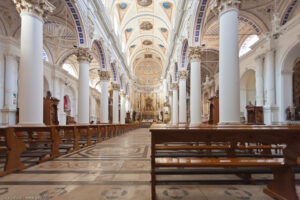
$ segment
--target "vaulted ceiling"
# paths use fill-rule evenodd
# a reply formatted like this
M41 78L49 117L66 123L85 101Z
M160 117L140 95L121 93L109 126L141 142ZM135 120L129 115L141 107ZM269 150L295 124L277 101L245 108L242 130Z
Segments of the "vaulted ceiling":
M173 28L176 14L176 10L177 0L115 0L113 1L107 1L106 6L111 16L112 21L115 27L117 34L121 41L123 50L127 57L136 81L137 85L144 86L155 86L159 84L162 72L162 68L165 62L165 56L170 40L170 35Z

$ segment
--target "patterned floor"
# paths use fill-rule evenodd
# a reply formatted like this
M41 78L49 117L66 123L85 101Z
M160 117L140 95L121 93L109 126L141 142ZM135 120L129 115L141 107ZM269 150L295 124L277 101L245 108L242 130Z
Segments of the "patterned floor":
M150 200L150 134L148 129L139 129L124 135L101 143L96 145L59 158L27 169L22 172L13 174L0 178L0 199L3 200L51 200L114 200ZM157 186L158 200L269 200L271 199L262 192L264 185L241 185L237 184L231 185L205 185L205 180L213 181L232 180L241 180L233 175L203 175L188 177L192 179L202 180L202 184L198 185L161 185ZM179 176L174 178L183 178ZM162 176L161 179L167 178Z

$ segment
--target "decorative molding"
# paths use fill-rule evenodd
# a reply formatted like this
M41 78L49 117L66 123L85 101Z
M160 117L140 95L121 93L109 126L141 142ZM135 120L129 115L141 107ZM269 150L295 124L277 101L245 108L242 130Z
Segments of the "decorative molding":
M178 83L173 83L172 86L173 91L174 90L178 90Z
M199 46L195 47L189 47L189 51L188 53L189 59L192 63L192 61L196 61L200 62L203 56L203 48Z
M120 88L120 84L116 83L111 83L112 89L114 90L118 90L119 92Z
M111 78L110 77L109 71L98 71L98 74L100 78L100 81L107 81Z
M34 14L42 18L46 18L47 16L48 15L54 11L55 7L55 6L51 4L48 0L14 0L12 1L16 4L16 8L19 13L24 13L22 12L30 13Z
M78 62L81 62L86 61L90 63L92 61L93 57L89 51L89 49L87 48L83 48L79 47L77 50L77 52L75 54L77 57Z
M240 9L241 5L241 0L214 0L211 5L210 8L215 14L220 14L231 9Z
M186 80L188 76L188 71L186 70L182 70L178 71L178 76L179 80Z

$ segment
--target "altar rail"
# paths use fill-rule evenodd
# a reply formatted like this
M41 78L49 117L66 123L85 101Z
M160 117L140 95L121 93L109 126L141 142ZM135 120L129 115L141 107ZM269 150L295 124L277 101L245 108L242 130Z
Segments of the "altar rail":
M54 126L45 126L35 127L24 126L0 127L0 165L2 169L0 172L0 176L2 176L25 168L32 165L56 158L60 156L80 149L126 133L127 131L139 128L139 124L128 124L122 125L118 124L102 124L98 125L76 125Z
M150 130L151 132L151 167L152 189L152 199L156 200L156 175L162 174L162 171L172 170L170 174L177 174L174 170L181 169L191 169L195 171L198 168L226 168L232 171L236 170L237 175L242 169L248 168L261 169L271 169L275 179L264 190L265 193L274 198L280 200L298 200L295 185L295 177L293 169L299 167L300 145L300 126L202 126L194 128L176 126L158 125L153 125ZM172 150L173 153L165 154L161 154L162 150ZM218 153L221 148L225 154L219 155ZM188 150L185 155L181 154L184 150ZM218 149L217 153L212 152L213 149ZM182 174L179 170L178 174Z

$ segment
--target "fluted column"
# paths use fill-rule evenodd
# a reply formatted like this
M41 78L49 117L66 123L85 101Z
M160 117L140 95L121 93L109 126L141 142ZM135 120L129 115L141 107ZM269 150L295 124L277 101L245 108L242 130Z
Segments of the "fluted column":
M6 55L5 76L5 90L4 109L2 110L3 116L3 123L6 125L15 125L16 123L16 115L17 95L17 90L18 70L18 58L14 55Z
M77 59L79 63L79 84L78 105L78 123L81 124L89 124L89 65L92 60L92 57L88 49L84 48L78 48L77 52L76 53Z
M187 121L187 109L186 92L186 80L188 76L188 72L185 70L183 70L178 72L179 82L179 123L186 123Z
M276 106L275 87L275 54L274 50L271 50L266 53L265 58L265 66L264 70L265 86L266 92L265 94L266 100L264 108L264 122L266 125L270 125L278 122L278 117L279 109L277 105Z
M201 107L202 103L201 94L201 63L202 51L201 47L190 47L189 52L189 57L191 65L190 80L190 126L196 126L200 125L202 121L201 118Z
M108 94L109 80L110 78L109 71L100 71L99 74L101 85L101 94L100 111L100 122L103 123L109 123L109 118L108 120L109 115Z
M240 2L239 0L215 0L213 6L214 10L219 14L220 32L220 39L219 62L219 81L220 89L219 87L220 104L219 108L220 120L219 124L240 124L240 84L239 63L238 26L239 22L238 21Z
M178 122L178 83L174 83L172 84L173 96L173 103L172 114L173 124L177 124Z
M263 59L262 57L258 57L255 59L256 63L256 81L256 106L263 106L263 90L264 86L263 81Z
M119 96L120 84L116 83L112 83L113 95L113 124L119 124Z
M20 65L19 74L21 75L19 79L19 106L20 110L19 117L19 125L43 125L43 74L44 76L42 55L43 47L43 26L44 22L43 18L49 13L53 11L56 8L46 0L35 1L29 0L12 0L16 5L17 10L20 14L21 18L21 48Z
M126 92L122 91L120 93L121 102L120 100L120 124L125 124L125 115L126 117L125 110L125 93Z
M170 108L169 113L170 111L170 122L172 125L173 121L173 91L169 91L169 100Z

